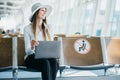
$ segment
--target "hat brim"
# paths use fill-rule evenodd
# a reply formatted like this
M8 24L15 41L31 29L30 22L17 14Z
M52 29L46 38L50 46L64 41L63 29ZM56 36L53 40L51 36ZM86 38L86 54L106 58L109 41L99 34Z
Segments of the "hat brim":
M31 15L29 18L30 21L32 21L32 18L35 13L41 8L46 8L47 10L46 16L47 18L50 14L52 10L52 7L48 5L43 5L39 6L35 11L34 9L34 13L33 11Z

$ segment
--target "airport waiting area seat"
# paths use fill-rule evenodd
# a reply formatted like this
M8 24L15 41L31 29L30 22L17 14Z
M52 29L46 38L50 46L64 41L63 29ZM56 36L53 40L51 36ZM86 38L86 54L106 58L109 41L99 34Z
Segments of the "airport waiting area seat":
M17 41L17 46L16 44L17 50L17 55L14 55L14 57L17 56L16 59L13 59L13 53L16 51L13 51L13 46L12 48L13 44L13 38L0 38L0 46L4 46L5 47L0 47L0 72L7 71L9 70L12 71L13 77L15 80L19 79L17 77L17 76L20 71L36 72L38 72L42 73L39 71L34 69L28 68L25 66L24 60L25 52L24 37L16 37ZM13 63L14 61L12 60L16 60L17 62L17 64L15 64L15 67Z
M103 69L105 73L103 74L106 75L107 68L108 69L114 67L114 65L105 65L103 59L102 48L100 47L102 47L100 42L100 38L98 37L89 37L89 38L85 36L86 37L63 37L62 39L63 55L63 59L62 57L63 61L62 62L64 62L63 65L67 65L70 66L71 69L84 70L98 70ZM12 38L0 38L0 46L3 46L4 44L4 47L0 47L0 72L8 70L12 70L13 69L12 64L12 43L13 45L12 40ZM22 37L17 37L17 46L18 66L17 64L18 68L18 73L20 69L21 70L33 72L39 72L39 71L25 67L24 60L25 53L24 38ZM62 76L62 71L65 70L66 66L60 66L60 73ZM80 41L79 43L79 39L81 41L82 39L82 44ZM76 50L74 49L77 48ZM85 53L84 51L85 49ZM59 61L61 62L61 60Z
M99 70L103 69L104 71L104 75L106 75L106 71L110 68L112 68L115 66L111 64L107 65L104 62L103 58L103 54L102 50L101 41L100 37L87 37L81 36L83 37L66 37L62 38L63 53L63 57L64 61L63 60L63 65L66 65L70 67L70 69L85 70ZM61 70L64 70L65 66L64 68Z
M108 59L108 63L113 64L115 65L116 73L117 75L118 73L117 67L118 68L120 68L120 37L105 37L104 40L105 38L106 48L107 57Z
M17 51L16 49L17 53L17 54L14 53L16 53L13 48L14 48L13 45L13 40L14 42L13 38L9 37L11 38L0 38L0 72L8 71L12 71L12 75L14 80L18 80L18 76L17 78L19 71L24 70L25 71L36 72L40 72L38 70L30 69L25 66L24 61L25 51L24 42L24 38L22 37L16 37L17 41L17 46L16 44ZM13 55L14 54L14 57Z
M0 38L0 72L7 71L12 69L12 38Z

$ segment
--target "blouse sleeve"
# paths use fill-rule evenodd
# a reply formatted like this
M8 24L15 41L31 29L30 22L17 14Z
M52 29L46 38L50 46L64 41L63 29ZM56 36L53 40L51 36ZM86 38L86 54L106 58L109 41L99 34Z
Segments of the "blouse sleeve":
M28 33L30 33L29 29L27 29L28 26L24 28L24 37L25 47L25 51L27 55L31 55L31 54L35 53L34 50L31 49L31 43L30 34Z

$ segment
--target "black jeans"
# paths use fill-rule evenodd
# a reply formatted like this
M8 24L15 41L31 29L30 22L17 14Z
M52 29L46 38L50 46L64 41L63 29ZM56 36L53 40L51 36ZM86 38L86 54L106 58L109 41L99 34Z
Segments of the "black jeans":
M34 59L34 54L33 54L31 55L30 55L26 58L25 63L28 68L30 68L38 70L42 73L42 80L56 80L57 70L58 72L59 66L57 59L52 58L50 59Z

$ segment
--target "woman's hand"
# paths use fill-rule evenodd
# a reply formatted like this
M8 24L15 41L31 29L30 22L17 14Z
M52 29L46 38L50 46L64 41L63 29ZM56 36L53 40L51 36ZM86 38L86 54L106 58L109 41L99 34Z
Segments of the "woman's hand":
M33 49L35 49L33 48L39 44L39 42L35 40L32 40L31 43L32 50Z

